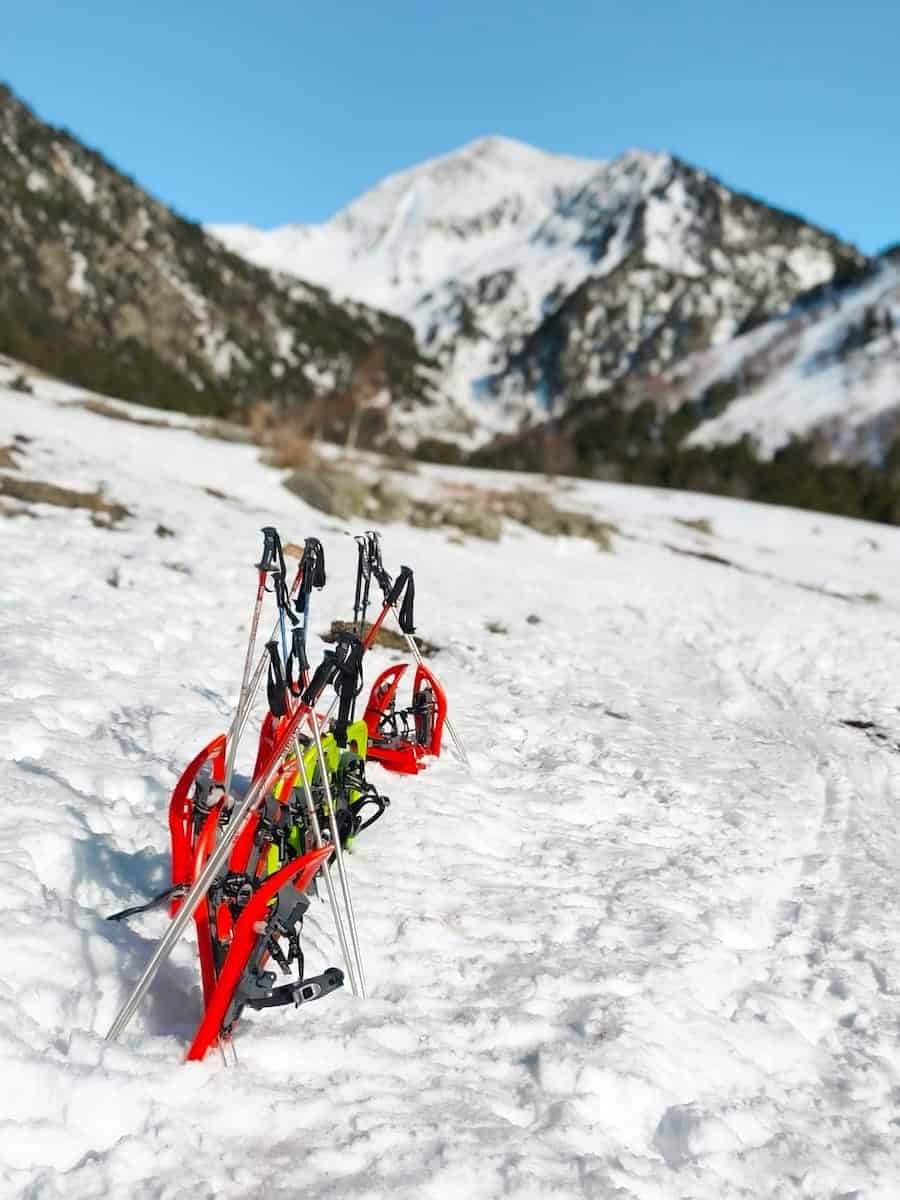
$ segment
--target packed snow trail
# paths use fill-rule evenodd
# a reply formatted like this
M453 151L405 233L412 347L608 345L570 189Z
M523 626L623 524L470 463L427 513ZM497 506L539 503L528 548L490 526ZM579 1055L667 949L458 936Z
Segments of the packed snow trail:
M0 992L0 1194L32 1199L293 1197L416 1200L564 1197L717 1200L733 1197L894 1199L900 1193L897 892L900 713L900 531L711 498L580 483L565 498L619 524L611 555L584 541L543 538L511 525L499 546L391 525L384 530L385 561L415 566L419 630L443 648L434 660L473 763L469 772L448 753L418 778L377 777L393 804L348 860L372 996L363 1002L342 991L308 1010L247 1014L236 1039L240 1069L181 1061L201 1013L192 940L182 941L119 1044L102 1037L167 925L162 912L116 927L103 917L166 886L168 792L190 755L228 724L236 694L261 526L275 522L287 538L322 537L329 585L314 601L313 632L349 611L356 554L338 526L287 494L251 448L204 440L188 430L140 428L55 403L69 394L48 384L39 398L0 392L0 445L25 434L18 473L78 488L105 487L134 513L113 531L92 526L88 513L45 507L0 522L4 685L0 699L0 749L9 764L0 784L0 859L5 895ZM328 907L315 904L304 928L309 971L336 960ZM712 551L769 579L674 553L665 545ZM795 587L796 583L879 600L856 604ZM394 656L378 648L366 668L369 682ZM712 536L675 522L702 516L712 522Z

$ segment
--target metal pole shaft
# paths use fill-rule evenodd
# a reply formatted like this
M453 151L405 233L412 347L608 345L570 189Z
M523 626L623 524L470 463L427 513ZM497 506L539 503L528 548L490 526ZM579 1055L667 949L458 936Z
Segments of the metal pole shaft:
M328 774L328 768L322 744L318 719L312 707L310 707L310 721L321 771L330 828L334 846L334 854L348 922L353 950L355 957L361 997L365 998L367 994L365 975L348 877L346 873Z
M254 607L249 638L244 664L234 724L236 725L244 710L253 654L255 647L259 621L265 588L265 572L260 571L257 597ZM224 787L227 797L231 784L238 738L230 738L227 744L227 753L224 777Z
M252 678L245 699L243 711L236 715L228 734L227 742L230 746L233 738L235 747L235 754L240 743L258 691L263 672L265 654L263 654Z
M348 944L342 915L339 908L330 869L330 862L325 862L323 866L326 887L343 959L350 977L351 989L356 996L360 995L355 966ZM299 740L295 738L294 745L294 752L297 758L308 816L316 847L320 849L324 843Z
M230 749L233 744L235 756L264 671L266 660L266 654L264 650L258 658L248 689L242 688L242 695L227 735L226 744ZM298 568L289 593L292 598L296 592L303 577L302 564ZM279 627L279 620L273 626L269 641L275 637ZM255 638L251 638L251 645Z

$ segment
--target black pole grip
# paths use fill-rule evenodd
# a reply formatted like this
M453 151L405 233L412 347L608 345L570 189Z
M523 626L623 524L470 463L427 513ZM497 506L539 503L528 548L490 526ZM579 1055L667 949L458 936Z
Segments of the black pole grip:
M333 651L325 651L322 661L316 670L302 697L302 702L311 708L317 701L327 685L332 681L337 668Z
M410 568L406 566L402 566L399 574L396 580L386 596L386 603L392 606L397 602L406 584L408 579L412 577L412 572Z
M391 579L384 566L381 555L379 536L376 532L371 531L366 535L369 540L370 570L377 580L385 598L393 585Z
M271 640L265 647L270 659L267 683L267 697L270 711L275 718L283 717L287 711L286 684L277 641Z
M347 745L347 729L353 718L355 702L362 688L362 667L363 645L357 636L347 633L341 633L334 655L336 667L334 686L339 698L338 712L334 727L335 742L342 748Z
M415 631L414 608L415 589L413 571L409 566L403 566L391 590L386 597L386 603L394 607L402 594L403 598L398 618L401 629L404 633L411 635Z
M305 638L305 628L299 625L292 628L292 645L285 668L286 682L291 693L296 699L301 696L302 689L301 685L304 677L309 668L309 661L306 653Z
M262 555L257 567L260 571L271 572L277 564L280 542L279 536L275 527L269 526L262 529L264 540Z
M301 563L303 569L299 591L298 608L303 608L313 588L320 589L324 587L326 582L324 552L321 542L315 538L306 538Z

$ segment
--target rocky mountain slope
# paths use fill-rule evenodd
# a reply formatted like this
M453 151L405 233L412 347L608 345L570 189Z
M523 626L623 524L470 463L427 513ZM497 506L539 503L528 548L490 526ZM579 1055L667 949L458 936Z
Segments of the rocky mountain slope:
M687 440L687 446L714 446L751 438L759 457L770 459L795 439L813 440L820 461L846 460L881 465L900 434L900 258L888 255L874 262L863 278L850 287L832 288L725 347L688 361L674 374L673 381L688 396L715 384L734 390L736 399L719 413L703 420Z
M780 315L718 347L688 356L657 376L627 380L604 395L580 401L563 414L521 433L500 438L474 455L481 465L579 474L715 492L837 512L895 523L900 522L900 268L896 253L887 253L870 264L853 282L815 289Z
M900 306L897 255L869 261L853 247L800 219L738 193L670 155L631 151L607 163L548 154L508 139L488 138L390 177L323 225L262 232L246 227L212 227L212 234L177 216L69 135L42 123L6 89L0 89L0 351L84 386L169 408L247 418L257 410L320 436L436 457L728 492L892 520L900 518L900 344L895 328Z
M657 375L694 352L723 344L741 330L783 310L810 288L857 274L866 260L851 246L800 219L730 190L712 177L668 155L631 151L609 163L563 158L505 139L487 138L385 180L324 225L259 232L245 226L211 228L231 248L255 262L314 279L341 294L381 305L413 322L421 348L439 359L456 411L447 414L445 434L463 435L470 446L566 410L623 382Z
M370 434L375 435L404 409L427 409L437 397L433 370L416 348L411 328L402 320L357 303L339 305L321 288L259 269L231 253L198 226L178 216L68 134L43 123L6 88L0 87L0 350L86 386L161 406L196 412L243 415L259 400L313 423L319 431L339 433L352 421L361 392Z

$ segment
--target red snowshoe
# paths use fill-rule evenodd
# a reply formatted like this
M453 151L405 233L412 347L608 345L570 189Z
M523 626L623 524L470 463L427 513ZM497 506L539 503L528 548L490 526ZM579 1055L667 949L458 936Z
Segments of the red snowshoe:
M427 766L426 758L440 756L442 735L447 712L446 695L433 673L423 663L418 666L414 677L411 703L405 708L397 708L397 691L409 664L401 663L386 669L373 684L364 717L369 733L367 756L383 765L387 770L413 775Z

